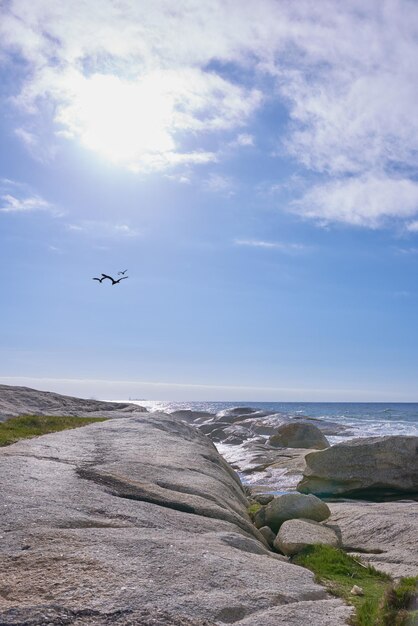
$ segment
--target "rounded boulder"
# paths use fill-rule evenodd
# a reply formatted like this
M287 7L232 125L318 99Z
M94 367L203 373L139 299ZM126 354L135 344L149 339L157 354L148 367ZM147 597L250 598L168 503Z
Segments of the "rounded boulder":
M289 493L274 498L260 513L260 522L263 521L262 525L268 525L274 532L278 532L283 523L289 520L302 518L320 522L328 519L331 513L328 505L314 495L304 495L297 493Z
M274 447L306 448L322 450L328 448L330 444L320 429L316 426L312 424L300 422L283 424L277 429L275 434L270 436L269 440L269 444Z
M334 547L339 547L340 543L337 535L334 530L311 520L298 519L290 520L283 523L274 542L274 547L287 556L291 556L297 554L307 547L316 544L328 545Z

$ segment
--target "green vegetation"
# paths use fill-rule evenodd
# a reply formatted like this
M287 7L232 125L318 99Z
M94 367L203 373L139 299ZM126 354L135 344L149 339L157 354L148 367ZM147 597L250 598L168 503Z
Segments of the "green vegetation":
M382 611L384 618L383 624L394 626L413 626L418 624L418 600L417 596L418 582L418 577L408 577L400 580L399 585L391 585L387 590L385 594L382 606Z
M412 610L417 587L418 578L404 578L395 586L388 575L370 566L366 566L342 551L325 545L315 545L308 548L293 558L293 563L306 567L315 573L316 580L324 585L333 594L342 598L356 608L356 614L352 621L355 626L413 626L416 615ZM350 593L354 585L362 588L364 595L354 595Z
M75 428L96 422L100 422L105 421L105 418L82 418L74 417L44 416L26 415L12 418L3 423L0 423L0 446L4 446L9 445L23 438L28 438L62 430Z
M253 521L255 515L262 507L262 505L256 502L249 506L247 510L249 515Z

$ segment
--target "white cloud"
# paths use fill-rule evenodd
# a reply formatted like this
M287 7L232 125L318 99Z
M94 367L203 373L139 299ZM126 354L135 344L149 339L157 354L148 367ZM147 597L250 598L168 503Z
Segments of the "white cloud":
M10 194L5 194L0 197L0 212L7 213L43 211L55 212L54 206L39 196L34 196L19 198Z
M189 173L180 173L176 174L166 174L165 177L169 180L174 181L180 184L185 185L190 185L192 181L191 180L191 174Z
M409 222L406 226L407 230L410 232L414 233L418 232L418 220L413 220L415 221Z
M66 225L67 231L77 234L85 235L89 237L102 239L103 238L137 238L140 234L137 230L126 224L115 223L103 221L84 220L78 223L70 223Z
M396 252L403 255L413 255L418 254L418 247L409 247L407 248L396 248Z
M129 0L124 3L123 12L113 0L93 1L80 5L76 11L55 0L33 3L26 0L12 0L9 10L4 7L0 28L0 38L4 49L20 53L26 60L32 72L14 101L27 112L36 113L52 102L55 108L54 119L59 135L75 139L85 146L135 171L172 168L180 164L200 164L216 160L216 155L204 149L203 145L192 151L182 148L185 135L203 135L209 132L232 131L243 126L261 103L262 95L256 87L246 87L224 77L206 66L218 53L225 34L215 37L223 11L222 5L214 6L213 19L208 19L200 5L192 1L180 3L174 13L163 0L148 6ZM20 128L17 133L27 146L35 140L27 129ZM212 37L210 47L206 36ZM90 33L94 23L94 38Z
M21 139L23 143L27 145L30 149L31 148L35 147L38 143L37 137L34 134L23 128L18 128L16 129L15 130L15 135Z
M297 208L308 217L375 227L393 219L412 215L411 194L399 180L412 180L418 164L418 118L415 111L418 98L418 4L413 0L349 0L343 3L333 0L289 2L285 0L178 0L175 12L167 0L147 2L104 0L90 0L75 7L59 0L12 0L0 10L0 39L3 55L20 53L28 63L27 79L14 101L28 112L55 110L55 123L62 134L138 172L209 163L224 157L220 144L240 150L256 143L250 121L266 99L286 106L291 124L281 138L272 126L270 138L277 137L276 153L291 155L301 167L323 176L326 182L313 188ZM401 202L367 199L377 188L402 189ZM335 189L348 188L350 197L338 211ZM21 127L19 133L26 143L33 141L33 132ZM325 206L328 195L332 206Z
M307 217L319 219L325 223L340 222L372 228L382 227L388 220L395 219L405 220L418 212L418 183L404 178L391 178L384 176L367 175L360 177L351 177L334 180L325 184L320 184L310 189L302 199L293 203L293 209Z
M237 138L229 145L234 146L254 146L255 143L254 136L250 134L246 133L242 133L237 136Z
M231 177L223 175L216 173L211 173L203 182L203 188L207 191L221 194L226 196L230 196L235 195L236 183Z
M0 178L0 213L22 213L45 212L49 213L55 217L62 217L64 212L38 194L28 185L19 181L13 180L6 178Z
M307 250L306 246L302 244L294 243L271 241L258 240L250 239L234 239L234 244L238 246L244 246L256 248L267 249L271 249L276 250L287 253L294 253L303 252Z

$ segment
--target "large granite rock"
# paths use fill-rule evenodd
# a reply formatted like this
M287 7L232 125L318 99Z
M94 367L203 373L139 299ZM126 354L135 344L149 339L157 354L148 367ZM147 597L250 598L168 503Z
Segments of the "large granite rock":
M257 512L254 519L255 525L260 528L266 525L271 528L274 532L278 531L282 524L288 520L302 518L312 520L318 522L326 520L330 515L330 510L328 506L318 498L312 495L303 495L296 493L290 493L276 497L264 507Z
M247 501L238 478L207 438L189 425L166 416L153 413L127 419L119 419L16 443L0 450L0 474L2 478L0 517L0 624L64 624L94 624L195 626L233 624L248 626L261 622L266 626L303 625L312 622L326 626L343 626L351 610L314 582L312 572L288 563L267 549L264 539L251 523L246 511Z
M346 443L341 443L320 452L308 453L305 458L306 466L303 478L298 485L298 490L303 493L311 493L319 495L347 496L368 498L379 497L397 497L409 494L418 494L418 437L406 436L387 436L351 440Z
M417 526L418 512L418 503L411 500L399 500L395 502L372 502L348 500L344 501L329 502L331 517L326 523L330 525L337 524L341 530L343 547L355 556L359 555L363 562L368 562L380 570L385 571L395 577L418 575Z
M325 526L311 520L297 519L285 521L280 529L274 542L274 547L279 550L284 554L290 556L297 554L307 547L315 544L328 545L334 547L339 547L340 543L337 535L334 529Z
M146 408L129 403L116 403L79 398L23 387L16 386L0 385L0 422L15 416L28 414L84 417L82 416L125 417L143 412L148 412Z
M269 444L274 447L304 448L319 449L324 449L329 447L329 443L325 436L317 426L309 423L296 422L292 423L283 424L277 429L276 433L269 438Z

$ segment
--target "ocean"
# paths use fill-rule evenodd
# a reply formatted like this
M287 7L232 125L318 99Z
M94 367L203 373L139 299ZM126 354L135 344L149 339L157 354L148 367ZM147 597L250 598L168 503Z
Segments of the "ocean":
M206 422L219 421L234 408L244 407L258 411L248 415L251 424L267 425L274 428L293 419L301 421L305 418L323 430L330 445L358 438L392 435L418 435L418 403L342 403L270 402L179 402L157 401L136 401L151 411L162 411L168 413L181 410L203 411L214 415L198 419ZM215 443L217 449L238 473L243 484L262 492L277 495L294 491L303 475L283 467L266 466L261 472L252 470L268 461L268 452L260 438L259 432L253 431L248 438L229 443L227 439ZM234 422L233 428L241 424ZM264 441L268 440L268 435L264 435ZM242 419L247 419L243 414Z
M189 409L195 411L204 411L218 415L225 410L237 407L248 407L269 413L270 419L277 414L278 424L285 418L297 417L299 419L304 416L325 421L331 421L347 427L339 436L328 437L331 444L357 437L363 437L393 435L418 435L418 403L344 403L270 402L180 402L158 401L138 401L137 404L144 406L151 411L162 411L170 413L179 410Z

